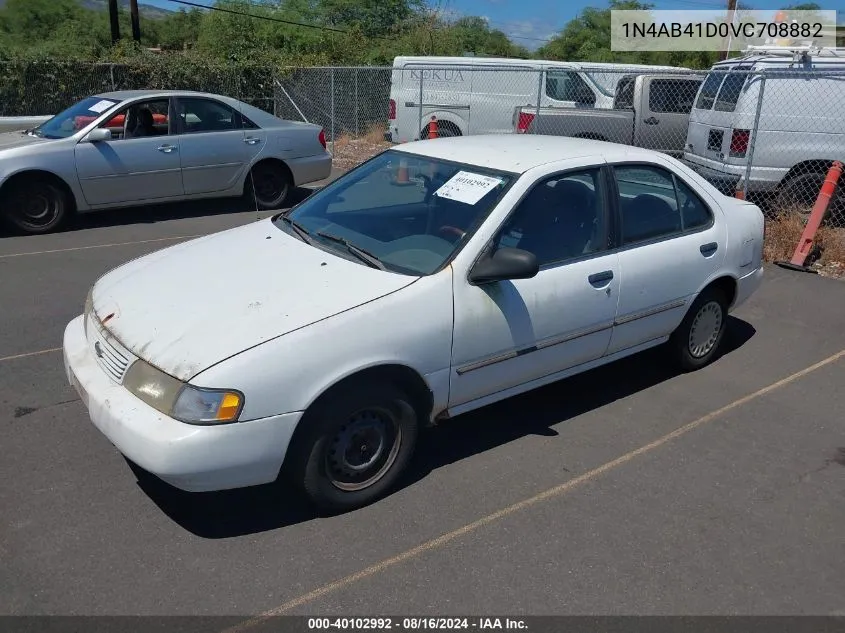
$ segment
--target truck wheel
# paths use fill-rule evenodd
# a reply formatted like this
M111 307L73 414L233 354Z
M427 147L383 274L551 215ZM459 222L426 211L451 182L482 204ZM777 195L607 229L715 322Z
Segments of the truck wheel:
M777 195L775 213L781 213L798 212L805 220L808 219L826 177L826 173L813 172L792 176L783 183ZM842 181L841 179L829 204L826 217L839 222L845 222L845 197L842 193Z
M317 508L326 513L344 512L370 504L388 492L406 468L414 451L418 430L418 417L409 397L396 385L357 382L337 389L306 413L300 423L302 430L290 447L290 475Z

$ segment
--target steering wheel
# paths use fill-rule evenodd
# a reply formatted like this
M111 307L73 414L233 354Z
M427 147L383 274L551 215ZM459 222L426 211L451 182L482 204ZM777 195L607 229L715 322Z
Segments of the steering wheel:
M458 239L462 239L466 234L466 232L456 227L449 225L444 225L439 228L439 232L453 235L457 237Z

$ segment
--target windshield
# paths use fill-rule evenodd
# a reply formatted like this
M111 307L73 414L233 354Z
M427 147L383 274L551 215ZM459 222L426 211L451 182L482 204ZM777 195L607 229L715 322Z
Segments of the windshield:
M362 260L360 250L371 256L387 270L416 276L434 273L451 258L483 221L516 177L512 174L392 150L388 150L314 194L285 216L277 216L275 223L279 228L356 261Z
M47 138L54 139L67 138L89 124L107 110L118 104L120 101L93 97L89 97L78 102L45 122L33 130L34 134Z

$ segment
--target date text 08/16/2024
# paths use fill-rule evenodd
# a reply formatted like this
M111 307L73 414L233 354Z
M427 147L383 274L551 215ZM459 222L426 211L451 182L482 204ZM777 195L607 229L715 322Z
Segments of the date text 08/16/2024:
M485 617L471 618L405 617L401 618L379 617L370 618L362 617L352 618L308 618L308 630L378 631L397 630L448 630L452 629L463 630L526 630L527 626L524 620L498 617Z

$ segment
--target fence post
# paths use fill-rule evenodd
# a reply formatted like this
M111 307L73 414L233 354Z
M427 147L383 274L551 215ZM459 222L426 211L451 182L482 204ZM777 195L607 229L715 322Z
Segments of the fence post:
M535 134L539 134L539 127L541 118L540 115L540 107L542 95L543 81L544 69L541 67L538 72L538 84L537 99L536 112L534 132Z
M424 68L420 70L420 86L419 93L418 116L418 130L419 140L423 139L422 138L423 102L423 86Z
M360 134L359 126L359 122L358 83L358 69L356 66L354 73L354 102L355 124L355 133L356 139Z
M765 72L761 74L761 79L757 105L749 143L748 154L743 186L743 194L746 200L748 199L748 188L756 140L756 136L759 126L759 121L766 82L766 77Z
M116 91L117 87L116 89L114 74L114 64L109 64L110 74L111 87L112 91Z
M333 66L331 69L331 131L332 153L334 156L335 148L335 70Z

